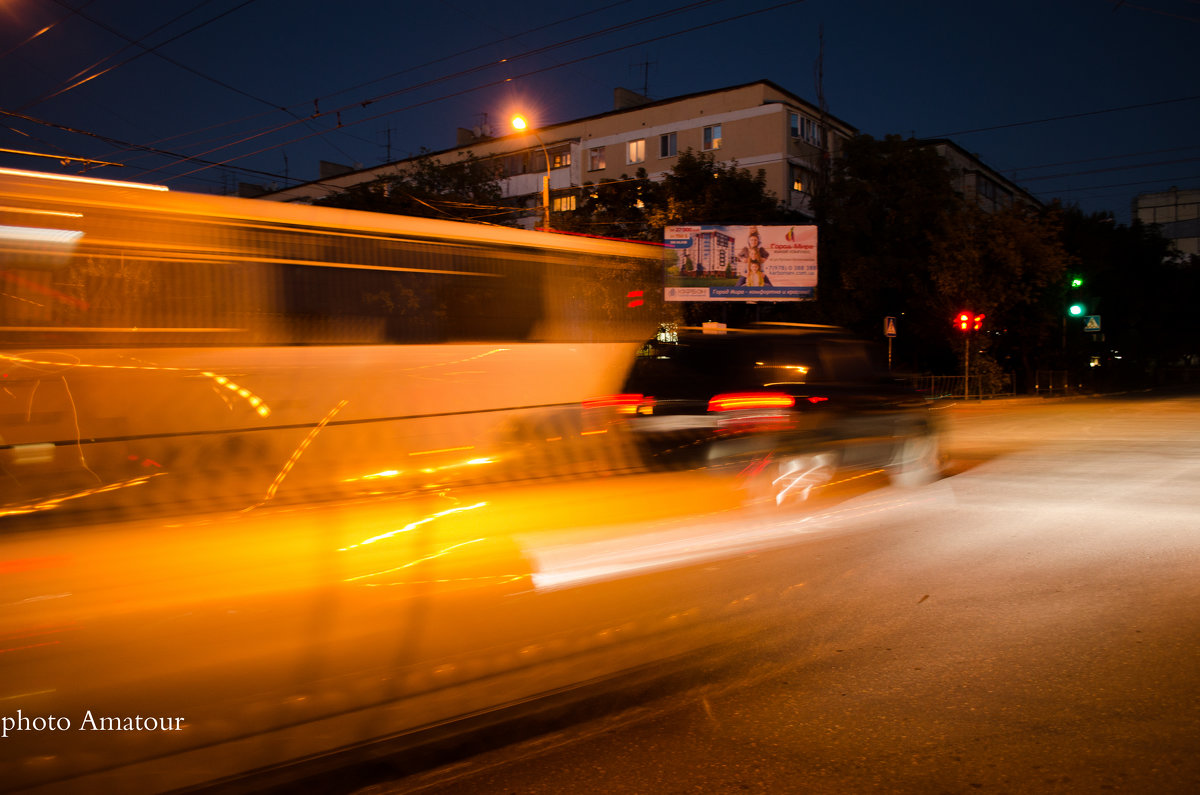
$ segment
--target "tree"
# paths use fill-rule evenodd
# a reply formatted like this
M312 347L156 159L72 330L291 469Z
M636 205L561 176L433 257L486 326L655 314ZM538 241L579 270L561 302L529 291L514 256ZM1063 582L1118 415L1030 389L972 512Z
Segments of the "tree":
M577 210L554 215L554 225L558 230L626 239L661 240L661 229L652 228L647 221L647 208L661 203L661 187L649 179L645 169L639 168L634 177L623 175L617 180L605 180L598 184L586 183L582 189L582 196Z
M951 326L953 315L964 309L987 316L988 333L975 340L1003 362L1008 370L1035 366L1052 342L1061 277L1069 259L1060 242L1057 215L1015 205L989 214L955 191L946 161L932 148L919 141L890 136L880 141L861 134L848 142L834 168L828 186L813 198L820 229L819 305L804 310L809 316L876 335L884 316L901 317L905 333L898 341L898 353L907 355L910 366L951 373L961 354L961 340Z
M964 202L953 215L942 236L933 241L930 264L935 301L930 308L932 315L948 318L965 308L987 316L989 333L979 338L980 347L1009 372L1019 371L1028 378L1038 367L1046 367L1056 352L1061 323L1062 290L1068 265L1074 262L1061 243L1061 222L1056 208L1045 211L1017 204L989 213L973 203Z
M876 334L884 316L904 317L905 336L896 342L915 355L918 351L935 355L936 361L923 363L946 369L951 361L945 337L950 318L933 314L937 300L930 272L934 241L944 236L960 203L953 189L947 164L932 148L893 135L879 141L866 134L847 141L824 189L814 196L813 208L820 228L818 301L801 309L804 318L852 327L862 333Z
M781 206L774 194L767 190L765 171L752 172L738 166L736 162L726 164L717 162L710 152L697 153L690 149L679 154L673 167L664 177L662 184L662 201L648 210L647 217L651 226L660 231L667 226L687 224L761 224L794 220Z
M456 220L490 222L498 218L505 220L511 219L511 212L498 207L502 198L499 173L494 163L466 153L456 161L444 163L439 159L424 155L407 163L396 173L360 184L316 202L321 205L378 212Z
M1100 315L1103 339L1086 337L1077 326L1069 324L1067 341L1075 355L1098 356L1110 386L1153 383L1162 378L1164 369L1200 356L1193 324L1195 298L1200 292L1200 267L1180 255L1156 227L1144 225L1136 219L1129 226L1117 224L1109 213L1085 215L1077 208L1064 209L1063 242L1077 262L1074 272L1084 282L1075 295L1086 306L1088 315Z
M683 224L735 224L801 223L801 216L783 207L767 188L765 171L753 173L732 163L719 163L711 153L697 153L690 149L680 154L661 182L650 181L644 169L639 169L633 178L624 175L618 180L585 186L579 209L556 217L556 226L561 229L608 236L661 241L664 227Z

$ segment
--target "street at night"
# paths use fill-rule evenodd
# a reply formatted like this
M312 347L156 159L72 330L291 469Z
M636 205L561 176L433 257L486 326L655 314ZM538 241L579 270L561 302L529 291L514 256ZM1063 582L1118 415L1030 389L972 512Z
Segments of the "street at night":
M628 700L611 712L423 773L366 787L369 793L748 792L1151 792L1192 793L1200 777L1200 432L1197 397L1142 393L1092 399L1011 401L946 407L948 477L921 491L870 490L798 518L816 529L772 562L794 573L793 616L762 639L713 664L707 679L692 671L660 682L661 695Z

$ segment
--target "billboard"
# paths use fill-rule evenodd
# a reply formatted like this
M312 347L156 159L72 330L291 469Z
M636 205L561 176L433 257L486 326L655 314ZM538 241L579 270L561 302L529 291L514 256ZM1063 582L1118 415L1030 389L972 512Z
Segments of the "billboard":
M794 301L815 299L817 279L817 226L731 226L698 225L666 227L663 239L667 248L665 295L666 301Z

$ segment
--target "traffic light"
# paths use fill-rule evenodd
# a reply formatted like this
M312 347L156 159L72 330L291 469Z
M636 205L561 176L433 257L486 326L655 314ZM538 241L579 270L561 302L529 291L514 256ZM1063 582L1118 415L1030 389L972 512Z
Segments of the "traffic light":
M975 331L981 330L983 321L986 316L982 314L976 315L966 311L962 311L956 317L954 322L958 329L964 332Z
M1073 317L1079 317L1085 314L1086 308L1083 304L1078 302L1071 304L1068 308L1068 313Z

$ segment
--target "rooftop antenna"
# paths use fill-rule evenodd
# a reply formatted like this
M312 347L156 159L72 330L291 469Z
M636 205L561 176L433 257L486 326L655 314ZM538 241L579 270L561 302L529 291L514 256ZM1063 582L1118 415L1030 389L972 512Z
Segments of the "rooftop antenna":
M657 65L657 62L652 62L648 60L648 53L643 55L647 60L633 64L634 67L640 67L643 72L643 78L641 91L642 97L649 97L649 70L651 65Z

